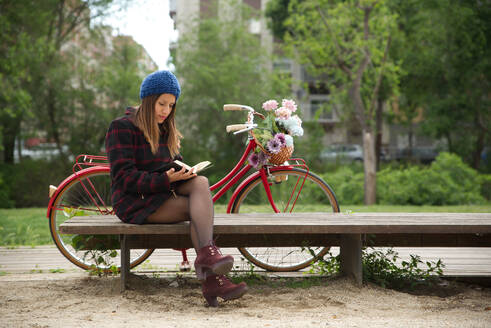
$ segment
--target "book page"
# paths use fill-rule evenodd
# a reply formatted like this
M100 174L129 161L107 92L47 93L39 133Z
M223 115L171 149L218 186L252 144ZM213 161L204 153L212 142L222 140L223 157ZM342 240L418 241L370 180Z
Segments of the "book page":
M175 163L181 166L182 167L183 167L187 170L191 170L191 167L188 165L178 160L174 160L174 164Z
M190 170L194 168L195 170L194 172L196 173L202 170L211 164L211 162L209 161L204 161L197 164L192 167L189 166L189 165L182 162L178 160L176 160L173 162L183 167L187 170Z
M204 161L199 163L192 167L196 169L195 172L198 172L202 170L211 164L211 162L209 161Z

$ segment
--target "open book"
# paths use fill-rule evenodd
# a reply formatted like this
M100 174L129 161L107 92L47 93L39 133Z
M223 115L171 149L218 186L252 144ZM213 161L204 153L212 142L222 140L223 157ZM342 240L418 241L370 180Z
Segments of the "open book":
M174 160L173 162L167 163L151 171L154 172L162 173L166 171L167 171L172 168L174 168L176 172L177 171L181 170L183 167L187 170L195 169L195 173L197 173L202 170L211 165L211 162L207 161L204 161L197 164L191 167L191 166L182 162L178 160Z
M209 166L212 163L209 161L205 161L198 163L193 166L192 167L178 160L174 160L174 163L177 164L176 170L180 170L182 166L183 167L187 170L189 171L193 169L194 169L194 173L197 173Z

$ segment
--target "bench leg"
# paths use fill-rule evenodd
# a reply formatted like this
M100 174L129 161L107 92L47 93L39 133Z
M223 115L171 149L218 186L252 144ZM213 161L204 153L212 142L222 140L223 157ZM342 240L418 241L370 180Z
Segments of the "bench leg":
M357 286L362 287L362 260L361 256L362 250L361 234L346 234L341 236L340 257L340 265L341 273L348 276L348 277L353 278Z
M120 235L121 258L121 265L120 269L121 273L121 292L125 292L127 284L129 276L130 268L130 250L127 243L127 235Z

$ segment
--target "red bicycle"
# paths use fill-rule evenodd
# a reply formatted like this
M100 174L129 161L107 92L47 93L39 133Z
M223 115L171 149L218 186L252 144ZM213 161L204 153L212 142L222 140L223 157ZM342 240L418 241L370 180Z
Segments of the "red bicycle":
M210 187L215 202L234 186L237 185L228 202L227 213L316 212L339 212L339 206L334 193L328 184L310 171L304 160L300 158L293 158L281 165L266 165L246 176L253 166L245 163L250 153L254 151L257 145L251 131L255 127L254 116L264 117L249 106L239 105L224 105L224 110L248 111L246 124L227 125L227 132L241 133L248 132L248 141L244 153L234 168L219 181ZM71 246L71 236L59 234L59 225L74 215L112 215L109 165L105 156L79 155L73 167L73 174L65 179L58 187L50 186L50 200L47 213L50 223L51 234L56 245L64 256L74 264L84 269L90 268L94 263L87 259L84 251L78 251ZM329 246L313 248L313 254L296 247L251 248L238 248L244 257L257 266L270 271L295 271L307 267L314 261L328 252ZM131 252L130 266L134 267L141 263L151 255L153 249L137 250Z

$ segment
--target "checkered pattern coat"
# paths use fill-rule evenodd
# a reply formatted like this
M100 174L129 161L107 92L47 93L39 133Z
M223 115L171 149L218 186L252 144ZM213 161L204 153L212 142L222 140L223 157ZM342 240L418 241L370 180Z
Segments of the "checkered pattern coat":
M172 187L165 172L157 172L158 168L172 161L167 144L167 134L163 133L160 138L159 151L154 155L151 151L150 145L146 140L142 132L132 123L131 116L134 109L128 108L124 116L112 121L106 135L106 150L110 164L112 203L116 214L122 221L127 223L142 224L149 215L154 212L172 195L171 191Z

